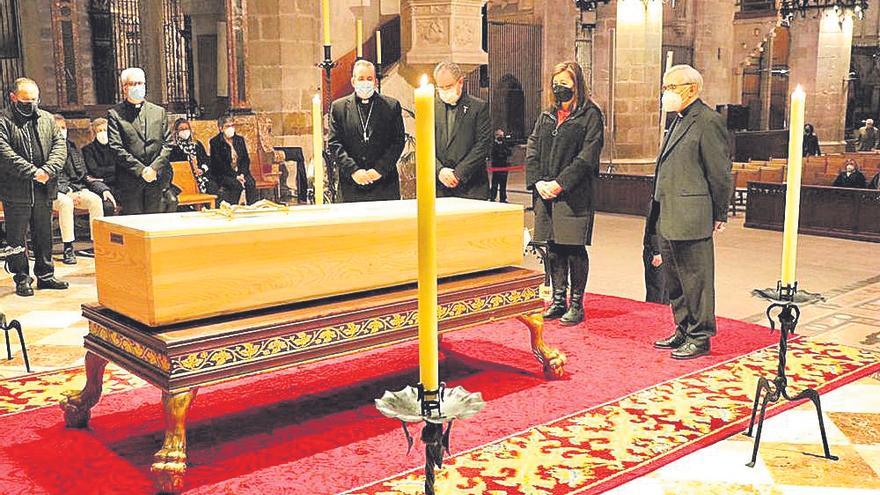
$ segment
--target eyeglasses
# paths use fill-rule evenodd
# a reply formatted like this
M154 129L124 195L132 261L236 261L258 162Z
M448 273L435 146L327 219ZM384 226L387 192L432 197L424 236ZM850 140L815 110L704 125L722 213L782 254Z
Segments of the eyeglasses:
M669 91L674 90L680 87L684 87L689 86L696 84L697 83L684 83L680 84L673 84L663 85L661 88L662 91Z

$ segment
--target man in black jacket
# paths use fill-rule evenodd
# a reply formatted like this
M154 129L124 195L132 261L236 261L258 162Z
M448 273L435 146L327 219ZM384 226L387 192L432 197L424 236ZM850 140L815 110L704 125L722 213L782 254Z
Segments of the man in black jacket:
M167 112L163 108L145 100L145 76L143 70L136 68L128 68L123 71L120 77L125 100L110 109L108 116L108 132L109 146L115 155L116 169L116 182L119 193L118 199L124 215L148 213L157 213L161 211L165 184L157 179L160 173L170 165L168 159L171 149Z
M723 230L732 192L731 166L726 125L722 117L698 99L703 86L702 76L690 66L678 65L666 72L663 79L663 106L666 111L677 116L666 136L660 150L654 182L654 192L648 227L648 235L660 234L662 260L667 266L667 286L676 324L675 332L668 338L655 342L655 348L672 349L671 357L675 359L691 359L710 353L710 338L716 334L713 235Z
M435 108L436 162L438 182L438 196L450 196L483 200L489 199L489 184L486 162L491 149L492 137L488 110L488 106L484 101L463 93L464 74L458 65L450 62L440 62L433 72L439 95Z
M51 205L57 194L57 176L65 163L67 152L65 139L56 125L52 115L38 108L39 92L37 84L30 79L20 78L14 82L10 100L10 107L0 114L0 200L4 204L7 239L13 253L6 260L7 270L11 272L16 286L16 293L20 296L33 296L26 249L26 238L29 224L35 260L34 269L38 289L67 289L68 283L55 279L52 257L51 223L52 213Z
M103 201L96 191L103 191L102 184L88 181L85 163L82 155L73 142L67 139L67 125L64 117L56 114L54 117L56 125L60 130L66 141L67 147L67 158L64 166L58 176L58 186L57 196L53 204L53 209L58 212L58 217L63 243L63 264L76 264L76 257L73 244L75 239L74 224L74 208L89 210L90 227L95 219L104 217ZM94 190L91 184L95 184Z
M87 171L86 179L89 183L89 188L101 197L104 203L104 209L105 215L114 215L117 206L116 175L115 156L109 146L108 131L108 121L104 118L97 118L90 125L95 136L94 140L83 148L82 152Z
M373 64L365 60L360 60L354 64L352 79L355 92L334 102L331 107L328 147L338 163L339 191L342 202L393 200L401 199L397 163L405 145L405 134L400 103L393 98L376 93L376 72Z
M511 154L511 148L502 129L495 130L495 138L492 144L491 157L491 167L494 169L508 168ZM503 203L507 203L507 185L509 172L506 170L492 170L491 181L490 200L495 201L497 197Z
M236 134L235 123L232 116L225 115L218 118L218 125L219 133L210 140L209 175L220 187L220 200L233 205L238 204L242 190L244 190L247 204L254 204L259 198L255 182L250 170L250 162L248 150L244 138Z

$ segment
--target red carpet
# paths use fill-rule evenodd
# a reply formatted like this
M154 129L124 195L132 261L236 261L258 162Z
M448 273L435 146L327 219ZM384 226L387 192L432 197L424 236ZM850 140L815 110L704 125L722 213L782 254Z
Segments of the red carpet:
M386 389L398 389L417 380L417 353L413 343L200 390L192 408L189 423L189 468L186 494L316 494L335 493L373 482L421 464L421 454L405 455L405 443L399 423L380 416L372 402ZM643 388L718 364L774 343L776 338L764 327L721 319L711 356L678 363L650 345L673 328L669 308L606 296L592 296L587 299L588 322L570 329L548 324L546 340L568 356L566 379L547 383L530 352L526 328L512 320L444 336L448 359L440 371L447 383L482 392L488 406L473 420L455 424L452 452L468 450L525 429L631 394ZM158 392L151 386L105 396L93 411L90 431L65 430L60 411L54 407L31 410L4 417L0 448L0 494L130 494L153 493L149 470L152 454L160 447L163 431Z

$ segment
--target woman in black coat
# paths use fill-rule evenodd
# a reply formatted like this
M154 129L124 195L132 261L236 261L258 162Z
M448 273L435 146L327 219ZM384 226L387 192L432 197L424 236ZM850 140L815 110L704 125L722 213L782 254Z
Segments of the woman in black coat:
M821 155L818 137L815 133L813 124L806 123L804 130L803 156L817 156Z
M591 242L594 213L593 205L599 170L599 161L604 139L604 125L602 112L587 96L582 68L576 62L565 62L554 67L552 81L555 104L540 116L528 141L527 151L526 186L533 191L535 218L535 241L548 243L548 257L546 261L553 287L553 301L543 316L548 319L561 318L560 323L568 326L577 324L584 320L583 300L589 269L589 260L586 248ZM571 282L570 306L565 305L569 278Z
M204 145L193 136L191 123L186 119L180 118L175 121L173 129L173 136L174 142L169 159L170 162L188 162L190 166L200 193L205 194L219 195L219 186L209 177L209 158Z

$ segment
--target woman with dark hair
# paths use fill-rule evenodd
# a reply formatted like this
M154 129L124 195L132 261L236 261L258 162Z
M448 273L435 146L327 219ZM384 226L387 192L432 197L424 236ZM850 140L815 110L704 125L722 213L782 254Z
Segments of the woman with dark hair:
M563 62L554 68L551 78L554 101L553 105L539 117L528 141L526 159L526 187L533 192L535 219L535 240L549 245L545 269L549 271L553 287L553 300L543 317L549 319L561 318L560 323L567 326L576 325L584 320L583 299L589 271L589 260L586 246L591 244L594 215L594 199L599 170L599 160L604 140L603 113L588 95L581 66L574 62ZM570 304L566 300L570 278L571 283Z
M804 129L803 152L803 156L817 156L821 155L818 138L814 130L814 125L807 123Z
M204 145L193 136L191 123L186 118L179 118L173 124L173 138L174 142L169 160L171 162L180 162L185 161L189 163L199 189L202 194L209 194L218 195L219 188L209 175L209 158Z

